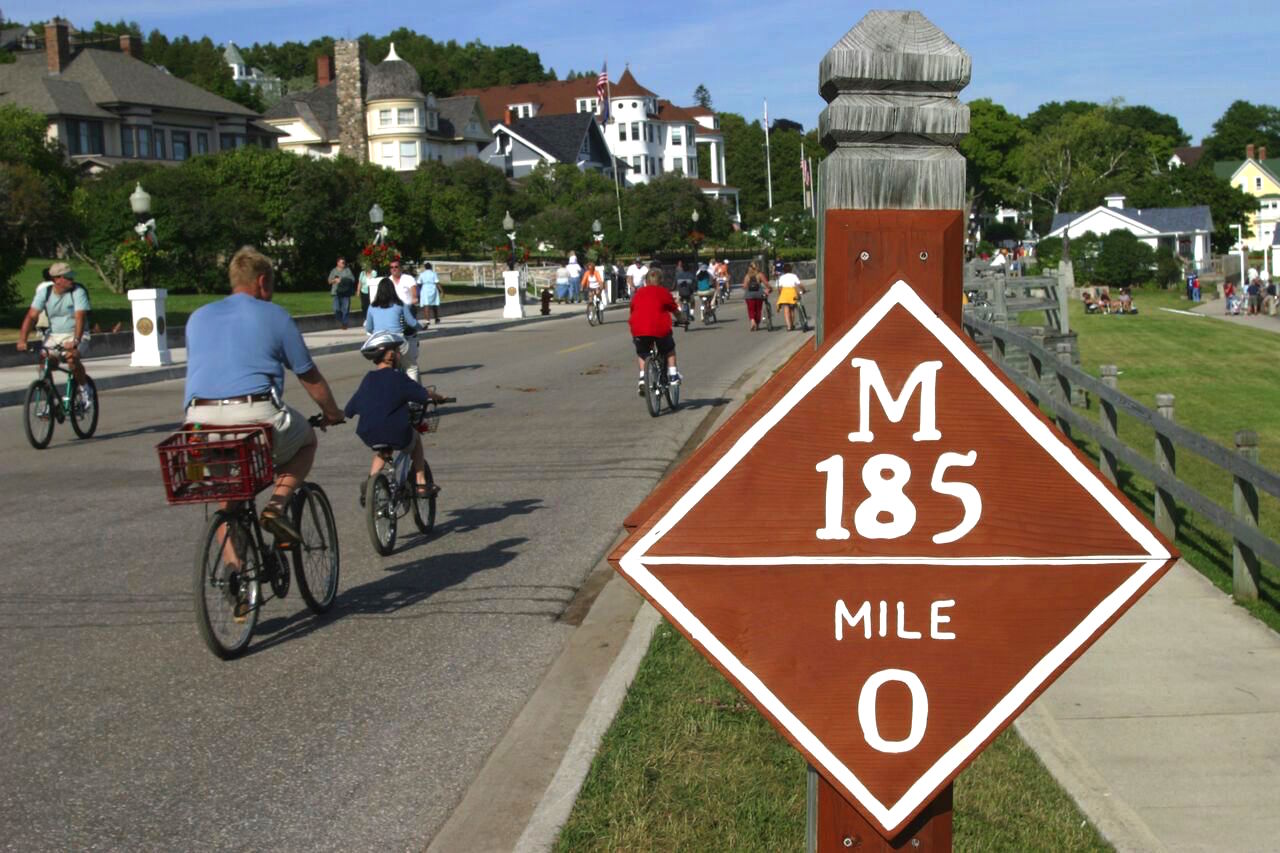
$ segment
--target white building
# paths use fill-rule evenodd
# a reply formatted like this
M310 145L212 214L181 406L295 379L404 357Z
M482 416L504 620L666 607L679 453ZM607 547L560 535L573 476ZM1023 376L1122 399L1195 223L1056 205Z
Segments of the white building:
M386 58L378 64L353 59L351 66L359 69L358 80L349 87L350 102L343 106L333 56L320 56L317 62L317 87L311 91L287 94L265 113L262 120L285 133L277 147L299 154L329 158L342 153L398 171L411 171L427 160L448 163L476 155L493 141L476 97L436 98L434 94L421 92L421 79L413 66L398 57L393 44ZM343 115L348 115L354 141L344 149L342 133ZM352 42L339 43L351 50Z
M1105 197L1105 204L1083 213L1058 213L1054 218L1048 237L1078 236L1087 233L1102 235L1118 230L1126 230L1154 249L1167 251L1192 262L1198 271L1207 267L1211 252L1210 241L1213 225L1209 206L1198 206L1182 208L1130 208L1125 206L1126 197L1118 194Z
M227 42L223 54L224 62L231 68L234 83L244 83L260 91L267 103L273 102L279 98L283 91L282 81L278 78L267 75L262 69L248 66L242 54L233 42Z
M601 127L612 156L630 166L626 179L631 184L645 183L665 173L675 173L694 180L703 193L731 204L734 220L738 220L738 190L726 183L723 137L715 114L708 109L678 107L639 84L629 69L608 87L607 121ZM598 96L595 76L574 79L465 90L461 94L477 97L490 120L508 125L518 120L542 116L590 113L604 120L605 112ZM700 175L697 157L699 145L708 147L710 175Z

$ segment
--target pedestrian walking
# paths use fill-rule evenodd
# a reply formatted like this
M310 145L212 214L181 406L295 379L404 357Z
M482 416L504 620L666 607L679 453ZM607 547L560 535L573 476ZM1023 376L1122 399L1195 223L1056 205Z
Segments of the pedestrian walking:
M362 314L367 314L371 300L370 291L371 285L375 286L380 279L376 270L371 268L366 270L361 270L358 279L358 288Z
M746 305L751 331L756 331L762 318L764 301L768 298L771 292L767 276L763 273L756 261L751 261L746 275L743 280L744 298Z
M435 322L440 323L440 314L439 310L442 294L438 276L430 262L426 262L418 277L420 314L425 317L429 311Z
M343 330L347 330L351 298L355 290L355 279L350 269L346 265L346 259L342 256L338 256L335 267L331 270L328 279L331 295L334 314Z
M579 263L576 254L571 252L566 265L566 270L568 274L570 289L570 302L576 302L579 300L580 292L580 285L583 269Z
M557 301L561 303L565 303L569 301L570 295L569 274L566 264L561 264L557 269L555 275L555 293Z

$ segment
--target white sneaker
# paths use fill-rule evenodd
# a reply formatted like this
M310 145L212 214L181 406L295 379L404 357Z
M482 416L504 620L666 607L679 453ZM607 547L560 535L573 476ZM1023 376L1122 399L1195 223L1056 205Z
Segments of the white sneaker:
M669 375L668 384L673 385L677 385L681 383L682 379L682 375L678 373L674 375Z
M93 405L93 398L86 387L79 390L80 399L83 409L87 411L91 410Z
M645 381L643 378L638 380L637 385L637 394L640 396L644 396L645 392Z

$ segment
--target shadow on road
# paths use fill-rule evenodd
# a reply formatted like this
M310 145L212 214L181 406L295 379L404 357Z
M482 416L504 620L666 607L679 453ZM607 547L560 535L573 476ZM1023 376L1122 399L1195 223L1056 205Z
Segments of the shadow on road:
M540 498L510 500L501 504L473 506L447 511L447 520L438 525L437 531L432 538L445 533L457 533L470 532L491 524L495 524L513 516L526 515L544 508Z
M495 542L477 551L435 553L389 568L387 574L376 580L340 592L332 610L323 617L315 617L306 609L288 615L259 622L257 633L261 639L249 648L247 655L259 653L285 642L295 640L350 616L367 616L405 618L421 618L442 613L480 613L497 611L506 614L554 617L573 594L572 590L563 591L563 595L539 596L520 595L516 597L485 594L454 599L437 607L410 614L402 612L464 581L474 574L498 568L512 561L518 554L517 548L528 540L523 537L512 537ZM508 601L519 602L525 610L498 609L494 604ZM527 609L531 605L535 608L543 601L556 604L556 608ZM505 589L509 587L485 587L480 590Z
M449 404L438 407L438 411L440 415L457 414L474 410L481 410L494 408L492 402L464 405Z
M474 370L481 369L486 365L480 364L466 364L464 365L453 365L434 368L430 370L420 371L424 375L435 375L453 373L466 370Z
M719 407L731 402L731 398L719 397L714 397L710 398L686 398L679 401L681 410L689 409L714 408Z
M99 441L109 439L130 437L149 434L174 432L182 426L182 421L169 423L148 425L128 430L124 430L108 433L96 433L94 439Z

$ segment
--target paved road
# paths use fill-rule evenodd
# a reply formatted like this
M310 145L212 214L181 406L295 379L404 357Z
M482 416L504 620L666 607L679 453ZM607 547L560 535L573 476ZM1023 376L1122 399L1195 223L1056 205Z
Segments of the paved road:
M651 421L634 392L634 365L621 309L597 330L576 318L425 343L423 361L430 379L458 398L427 451L443 488L438 534L428 541L411 535L386 559L373 555L354 495L369 458L349 427L324 434L314 478L327 487L339 517L343 573L337 607L324 621L311 618L296 595L267 605L249 656L224 664L205 651L195 631L191 602L192 551L205 517L202 509L165 507L152 447L175 423L181 384L168 382L105 393L98 439L78 443L60 426L48 451L32 452L22 437L18 409L0 410L0 455L5 460L0 515L5 554L0 560L0 681L4 686L0 731L6 754L0 785L0 844L20 850L233 848L400 849L425 847L574 629L561 616L616 534L621 518L645 495L710 408L721 405L744 369L797 343L784 332L748 334L740 300L724 309L731 321L679 336L687 410ZM318 360L343 401L354 390L365 364L353 353ZM303 394L294 384L287 395L295 404Z

